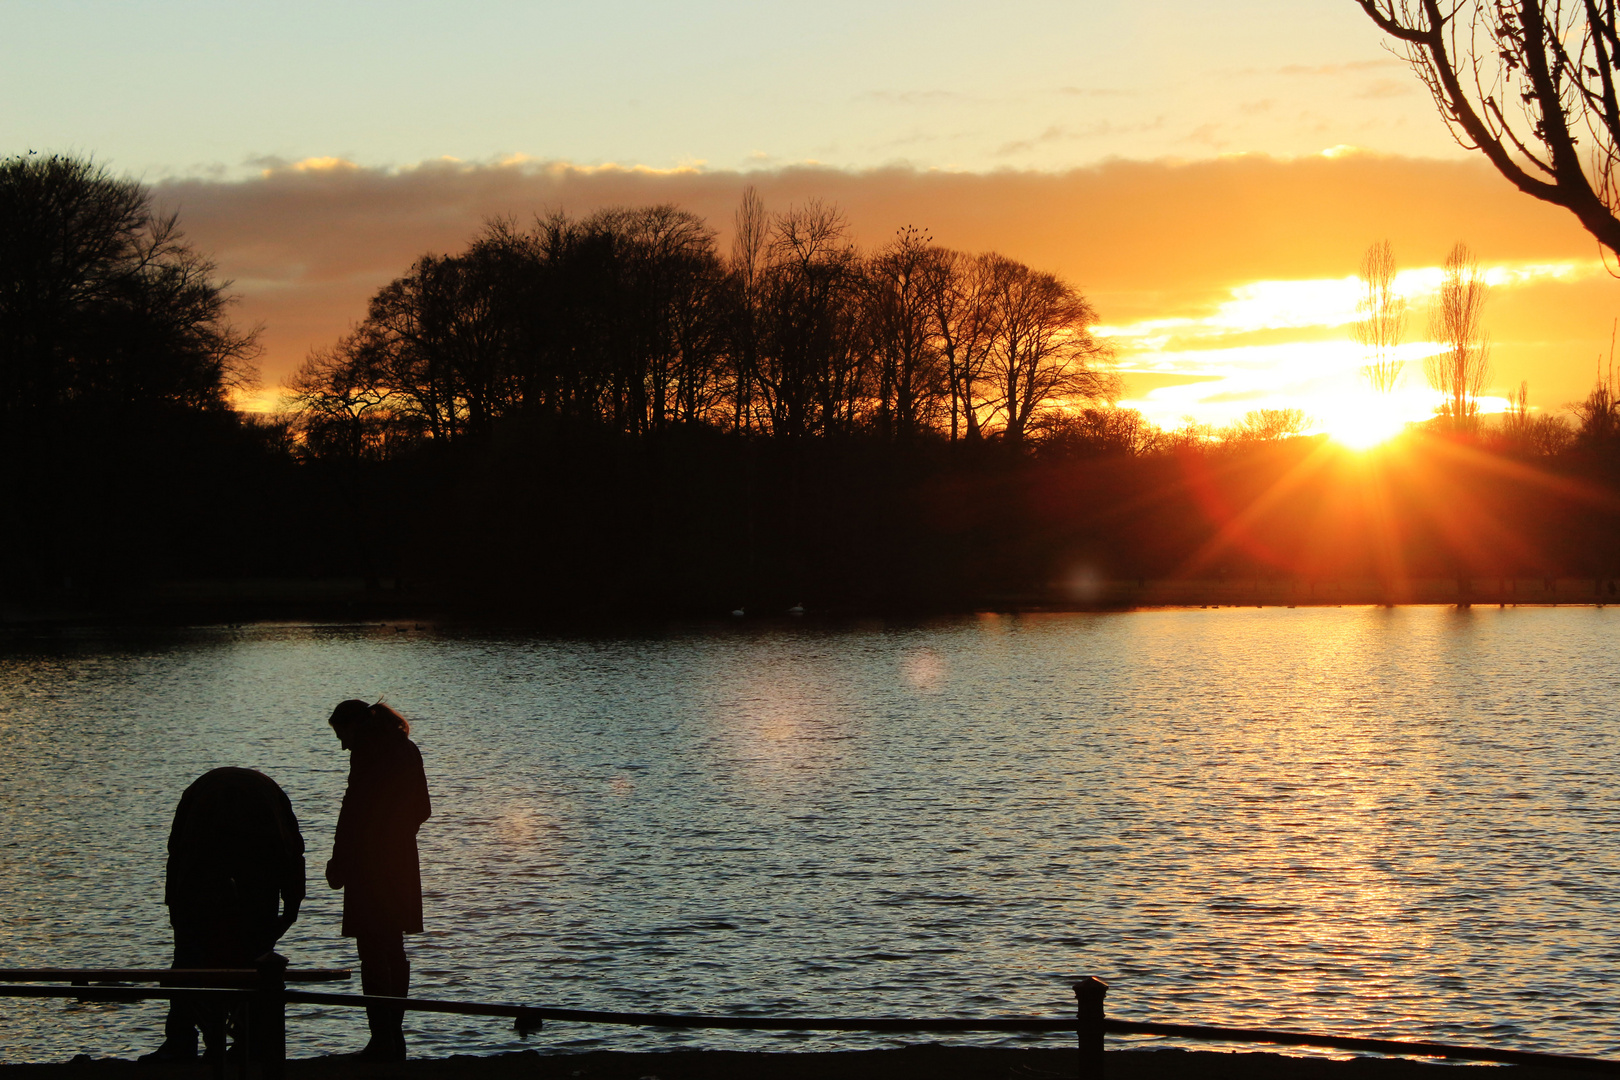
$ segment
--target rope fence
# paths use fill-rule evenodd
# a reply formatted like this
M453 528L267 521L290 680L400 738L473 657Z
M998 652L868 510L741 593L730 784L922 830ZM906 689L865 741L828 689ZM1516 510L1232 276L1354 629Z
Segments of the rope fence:
M214 996L234 1017L237 1040L248 1051L240 1055L242 1078L246 1080L250 1061L262 1063L265 1080L276 1080L285 1074L285 1006L291 1003L356 1008L379 1006L409 1011L511 1019L520 1036L538 1032L546 1021L675 1029L929 1033L993 1032L1014 1033L1073 1032L1078 1043L1080 1080L1104 1080L1105 1034L1162 1036L1188 1040L1321 1048L1360 1053L1439 1058L1620 1075L1620 1061L1580 1056L1431 1042L1289 1032L1265 1029L1135 1021L1106 1017L1104 1004L1108 984L1093 977L1074 983L1077 1011L1070 1017L913 1018L767 1017L609 1011L292 990L286 984L348 980L348 969L289 969L275 953L256 969L0 969L0 997L130 1001L203 994ZM159 987L89 985L106 982L163 982ZM225 1057L221 1052L213 1059L216 1079L225 1077ZM24 985L51 982L71 985Z

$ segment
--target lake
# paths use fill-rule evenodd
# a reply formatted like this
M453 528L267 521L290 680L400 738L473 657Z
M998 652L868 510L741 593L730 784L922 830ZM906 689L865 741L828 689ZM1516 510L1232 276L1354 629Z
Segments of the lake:
M324 720L341 698L383 696L411 720L427 766L435 813L420 835L428 933L407 939L416 995L587 1008L798 1015L1070 1015L1075 976L1106 978L1113 1016L1473 1042L1582 1054L1620 1054L1620 788L1616 788L1620 613L1603 607L1194 609L982 618L905 625L750 622L615 636L553 636L435 627L254 625L183 630L10 632L0 651L0 966L167 966L171 944L162 896L166 833L181 790L207 768L236 764L266 771L289 792L308 841L310 897L280 948L298 966L352 966L354 943L338 936L340 899L321 879L348 764ZM415 1015L406 1021L415 1056L516 1049L889 1045L880 1036L654 1032L555 1024L523 1044L503 1021ZM0 1009L0 1059L13 1062L137 1054L159 1043L164 1005L8 1001ZM357 1049L366 1037L359 1011L290 1007L289 1052L301 1055ZM976 1034L983 1045L1039 1041Z

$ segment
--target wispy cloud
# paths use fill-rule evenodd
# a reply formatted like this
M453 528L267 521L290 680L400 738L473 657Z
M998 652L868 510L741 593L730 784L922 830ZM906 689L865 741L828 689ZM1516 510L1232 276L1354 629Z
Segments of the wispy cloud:
M1229 135L1223 136L1223 132L1229 132L1229 126L1221 123L1210 122L1199 125L1182 137L1181 142L1199 145L1218 151L1224 150L1233 144Z
M1042 145L1084 137L1080 131L1065 125L1051 125L1038 135L1005 143L996 150L998 155L1006 156L1031 150ZM1109 125L1103 124L1096 127L1098 134L1105 133Z
M1085 125L1050 125L1037 135L1004 143L996 149L996 155L1004 157L1026 152L1055 143L1091 140L1127 134L1140 133L1160 129L1164 124L1164 116L1159 116L1152 120L1131 124L1119 124L1105 120Z
M976 133L971 131L955 132L943 132L920 130L915 130L907 134L897 136L874 144L884 150L934 145L960 141L973 137Z
M1400 97L1417 94L1420 85L1414 80L1399 80L1393 79L1379 79L1367 85L1353 95L1358 99L1370 100Z

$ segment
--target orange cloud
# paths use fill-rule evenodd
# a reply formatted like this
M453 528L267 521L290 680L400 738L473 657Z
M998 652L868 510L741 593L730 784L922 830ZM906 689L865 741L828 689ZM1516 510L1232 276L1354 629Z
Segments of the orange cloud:
M950 173L898 168L856 172L809 166L747 172L579 167L520 159L489 164L437 161L399 170L364 169L336 159L268 164L261 176L243 181L177 180L155 186L160 204L178 210L191 237L214 256L241 296L240 320L265 323L265 378L273 386L313 347L327 345L364 314L367 297L423 253L459 250L493 216L519 219L556 209L579 215L607 205L675 202L700 214L725 237L741 189L752 182L772 209L816 196L842 206L862 244L879 245L905 224L923 227L941 244L971 250L994 249L1071 278L1092 298L1108 324L1122 326L1152 319L1206 318L1232 300L1234 288L1250 282L1341 279L1353 273L1368 242L1389 237L1403 267L1434 266L1454 241L1465 239L1487 265L1590 262L1598 248L1567 214L1519 194L1481 162L1420 160L1339 151L1292 161L1246 155L1187 163L1119 161L1063 173ZM1583 394L1620 304L1620 285L1591 276L1543 280L1506 290L1490 315L1499 385L1530 379L1534 400L1553 405Z

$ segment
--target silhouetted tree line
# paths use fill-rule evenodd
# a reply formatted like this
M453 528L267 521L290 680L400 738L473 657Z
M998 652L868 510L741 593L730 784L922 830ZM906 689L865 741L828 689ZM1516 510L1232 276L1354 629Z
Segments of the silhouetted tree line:
M312 454L386 458L422 441L445 444L489 438L498 428L560 423L637 437L696 427L753 437L786 438L871 436L896 443L928 437L1022 441L1073 406L1116 399L1120 380L1108 370L1109 348L1091 333L1097 314L1074 287L1057 277L996 254L972 256L937 247L911 227L870 255L859 252L837 210L814 202L769 216L751 189L739 209L731 254L722 258L713 232L695 215L672 206L605 210L579 220L554 213L525 231L506 221L492 223L461 255L428 255L372 298L366 318L334 348L313 355L290 384L300 433Z
M1518 410L1468 436L1442 430L1415 439L1404 465L1374 464L1377 498L1347 457L1326 452L1298 409L1257 410L1224 430L1189 423L1169 432L1112 403L1118 390L1092 309L1070 284L1001 256L947 251L909 228L875 251L858 250L836 210L812 203L773 216L748 192L724 254L702 220L671 206L492 224L460 254L425 256L376 294L351 334L310 358L288 387L295 408L282 418L247 417L230 408L231 392L252 382L255 335L230 324L228 287L140 186L73 158L23 156L0 162L0 450L10 510L0 544L5 599L35 601L78 592L111 599L158 579L358 576L390 602L524 616L784 608L947 609L1058 597L1077 572L1114 579L1165 577L1614 573L1620 426L1611 377L1577 411L1578 426Z

